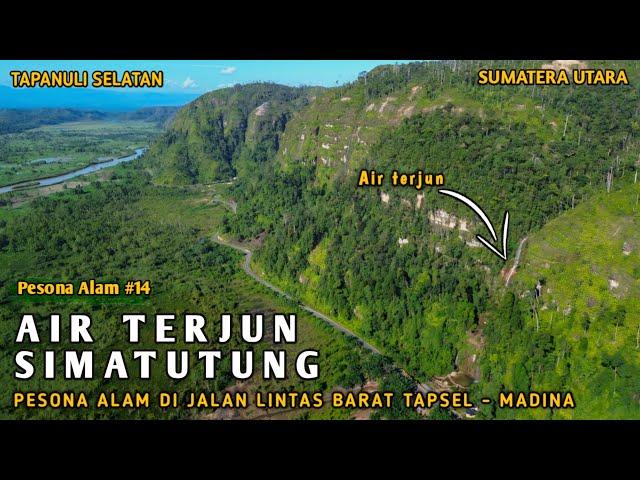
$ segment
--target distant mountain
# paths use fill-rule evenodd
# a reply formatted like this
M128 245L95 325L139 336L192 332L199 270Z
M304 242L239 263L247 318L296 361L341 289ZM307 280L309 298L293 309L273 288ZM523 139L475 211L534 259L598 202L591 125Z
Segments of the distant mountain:
M86 120L98 120L105 119L109 114L97 111L85 111L70 109L54 108L56 109L32 109L28 110L18 109L0 109L0 134L20 132L26 130L39 127L45 125L50 125L68 122Z
M0 108L32 109L37 108L59 108L110 111L130 111L142 108L161 105L170 106L181 106L195 99L199 94L185 92L167 93L156 91L126 91L86 89L44 89L40 88L32 89L16 89L6 86L0 86Z
M138 120L157 123L158 125L163 126L172 120L179 109L179 107L169 106L160 106L158 107L145 107L132 112L126 112L120 115L120 118L127 120Z
M69 122L105 120L135 120L155 123L164 128L174 116L180 107L160 106L158 107L146 107L130 112L120 112L89 110L82 110L66 108L11 109L0 109L0 134L15 133L39 127L45 125L51 125Z

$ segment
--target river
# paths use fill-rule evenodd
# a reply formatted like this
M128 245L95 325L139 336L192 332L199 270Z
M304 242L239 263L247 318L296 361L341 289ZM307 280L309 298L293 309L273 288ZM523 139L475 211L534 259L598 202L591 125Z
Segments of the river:
M35 188L58 184L77 177L82 176L126 162L142 157L147 148L140 148L135 150L135 153L127 156L116 158L103 162L95 163L74 171L59 175L41 179L22 182L2 187L0 187L0 194L16 190L27 188Z

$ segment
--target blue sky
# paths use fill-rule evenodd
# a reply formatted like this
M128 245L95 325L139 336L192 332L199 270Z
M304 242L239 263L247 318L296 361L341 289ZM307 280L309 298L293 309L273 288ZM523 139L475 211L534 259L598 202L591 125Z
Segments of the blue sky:
M118 89L118 104L126 102L125 91L131 98L131 104L138 104L143 94L147 93L147 103L181 104L202 93L240 83L259 81L270 81L294 86L301 85L311 85L334 86L354 80L360 71L373 69L376 65L406 62L394 60L210 60L130 61L20 61L0 61L0 86L11 87L10 70L86 70L90 72L97 70L164 70L165 87L161 89L148 89L145 93L139 89ZM0 108L31 108L37 106L61 106L78 107L77 103L94 108L105 107L104 95L91 106L90 87L86 89L24 89L2 88L0 94ZM106 89L99 89L104 93Z

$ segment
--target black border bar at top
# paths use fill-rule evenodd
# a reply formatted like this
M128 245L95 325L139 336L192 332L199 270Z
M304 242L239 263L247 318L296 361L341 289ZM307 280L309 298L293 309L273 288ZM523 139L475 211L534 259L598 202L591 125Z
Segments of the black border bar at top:
M187 21L177 20L170 24L155 24L150 20L116 29L79 24L66 28L59 28L53 33L35 28L22 35L0 30L0 59L12 60L25 59L148 60L241 59L374 59L378 60L481 59L640 59L640 49L634 36L636 29L627 29L619 22L610 26L613 30L608 34L606 24L600 24L597 30L579 29L571 24L551 29L528 26L521 21L492 25L478 21L472 24L448 20L417 23L409 17L400 23L367 17L351 23L326 23L320 26L313 23L292 22L285 27L269 24L266 19L261 23L232 23L226 27L216 20L205 26L193 18ZM555 25L555 20L549 17L548 21Z
M492 59L496 60L521 59L541 60L548 59L567 59L590 60L597 59L620 60L633 60L640 59L640 50L635 51L625 48L610 49L605 46L558 48L531 48L521 45L485 45L466 48L448 45L391 45L377 46L372 44L366 50L359 47L339 47L332 48L328 45L316 48L302 44L285 48L274 45L265 44L258 46L245 47L239 46L219 48L189 48L178 45L131 45L121 48L113 44L107 46L88 43L71 48L67 46L47 45L33 49L25 45L0 49L0 60L52 60L57 59L80 60L204 60L208 59L259 60L440 60L456 59L469 60Z

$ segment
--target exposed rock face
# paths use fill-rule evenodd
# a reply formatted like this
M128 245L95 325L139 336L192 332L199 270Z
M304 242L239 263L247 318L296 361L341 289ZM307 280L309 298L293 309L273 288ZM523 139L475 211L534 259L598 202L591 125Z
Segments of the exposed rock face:
M428 217L431 224L448 229L453 229L458 228L460 232L470 233L471 222L465 219L460 219L454 215L447 212L441 209L434 212L429 212ZM471 247L482 246L476 240L471 240L466 243ZM417 208L422 204L422 199L418 197ZM459 237L464 240L462 236Z
M429 220L432 224L452 229L456 227L457 223L457 218L453 215L441 209L434 212L429 212L428 216Z
M578 60L555 60L550 64L543 64L541 69L552 69L558 71L563 69L567 70L580 69L585 69L587 66L585 62Z
M401 117L408 117L412 116L413 112L414 112L415 106L411 105L407 105L409 106L401 107L398 111L398 115Z
M382 114L389 103L390 102L394 101L397 99L394 97L387 97L378 110L378 113Z
M476 240L475 239L471 239L473 240L465 241L466 245L472 248L478 248L482 247L482 244Z
M264 103L257 107L255 111L255 115L258 116L263 116L266 114L267 110L268 102L264 102Z

